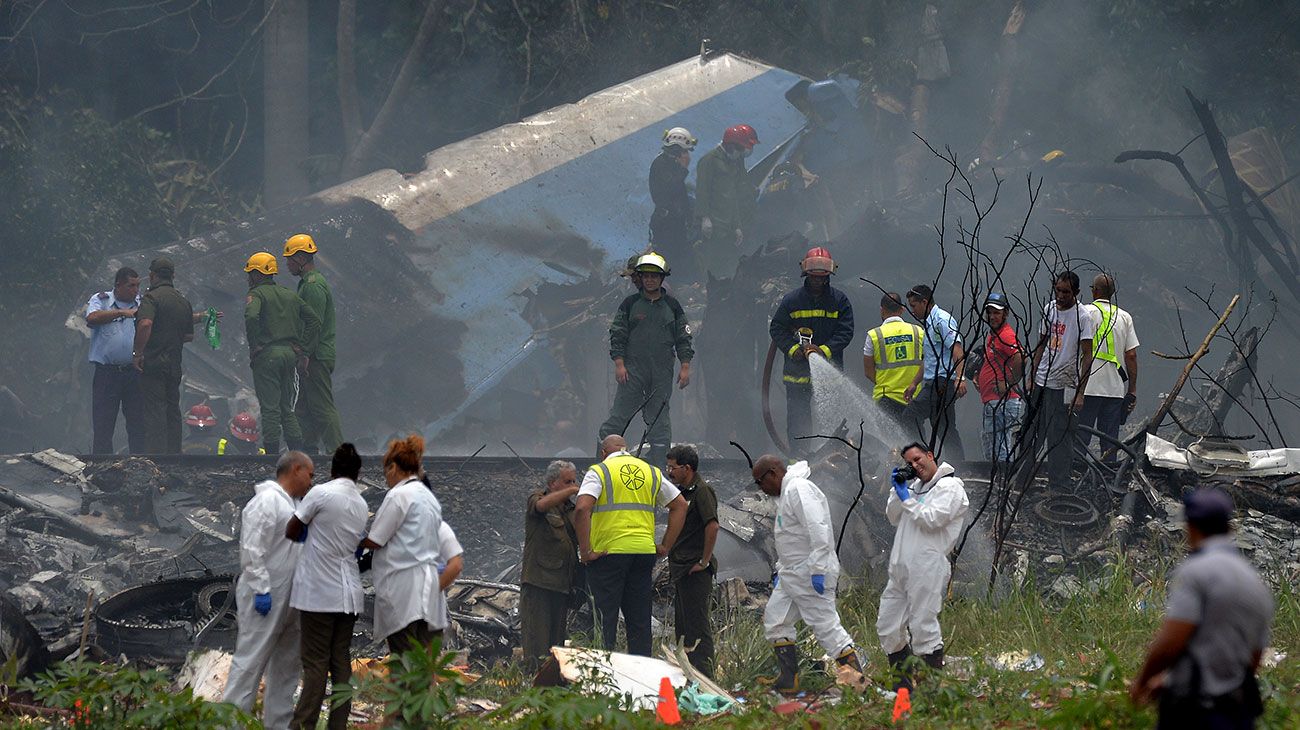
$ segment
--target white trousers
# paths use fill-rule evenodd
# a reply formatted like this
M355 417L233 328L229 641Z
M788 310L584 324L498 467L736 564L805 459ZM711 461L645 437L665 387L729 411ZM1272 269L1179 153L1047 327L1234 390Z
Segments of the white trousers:
M888 654L900 651L909 645L908 632L910 628L912 651L918 655L926 655L944 646L938 618L950 572L950 567L946 558L941 556L936 560L925 560L921 571L903 564L890 566L888 582L881 597L877 623L877 630L882 649Z
M764 635L770 641L794 641L796 637L796 622L801 619L813 631L818 642L830 656L835 657L854 644L852 638L842 626L836 606L836 588L834 576L827 576L824 595L816 593L811 584L811 576L783 573L766 606L764 613Z
M222 701L232 703L246 711L252 710L261 680L265 678L266 685L263 704L265 729L270 730L284 730L288 727L293 715L293 695L298 683L301 670L299 612L289 606L291 580L271 591L273 608L264 617L254 610L254 594L241 580L236 589L238 624L237 644Z

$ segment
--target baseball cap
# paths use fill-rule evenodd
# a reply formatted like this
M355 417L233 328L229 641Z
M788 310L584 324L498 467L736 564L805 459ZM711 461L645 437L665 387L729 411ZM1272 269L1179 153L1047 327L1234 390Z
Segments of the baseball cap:
M1234 510L1234 505L1230 496L1222 490L1217 488L1208 487L1198 489L1185 494L1183 498L1185 519L1190 523L1226 523L1231 517Z
M160 257L153 260L150 265L149 270L160 275L166 276L170 276L174 274L174 265L170 258L164 257Z
M1006 296L999 292L990 292L987 297L984 303L984 307L992 307L999 310L1004 310L1008 308L1008 304Z

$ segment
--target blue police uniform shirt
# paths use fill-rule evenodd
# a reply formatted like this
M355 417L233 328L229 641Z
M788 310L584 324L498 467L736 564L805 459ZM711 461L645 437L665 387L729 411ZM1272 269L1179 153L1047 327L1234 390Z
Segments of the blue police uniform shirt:
M133 318L127 317L96 326L89 325L92 333L88 359L93 363L118 366L128 365L132 364L132 353L135 334L135 322ZM113 292L109 291L95 294L89 300L86 311L87 316L96 311L115 309L127 309L138 308L141 300L139 296L133 301L125 302L118 301Z
M931 380L940 377L951 379L955 376L955 368L953 362L953 346L961 341L958 325L952 315L937 306L933 306L926 318L923 350L924 372L924 379Z

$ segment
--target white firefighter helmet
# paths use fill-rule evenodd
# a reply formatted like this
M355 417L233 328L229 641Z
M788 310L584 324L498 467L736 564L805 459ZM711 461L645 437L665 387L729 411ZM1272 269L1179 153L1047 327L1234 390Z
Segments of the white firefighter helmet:
M635 271L642 273L659 273L666 277L670 275L670 271L664 258L656 252L649 252L639 257L636 262Z
M663 139L663 148L678 147L683 150L692 151L696 148L697 140L686 128L680 127L674 127L664 132Z

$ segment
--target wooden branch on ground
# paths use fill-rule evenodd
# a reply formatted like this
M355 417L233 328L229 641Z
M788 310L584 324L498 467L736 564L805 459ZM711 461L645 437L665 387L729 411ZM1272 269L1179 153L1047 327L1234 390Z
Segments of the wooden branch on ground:
M1236 294L1204 339L1199 348L1194 352L1165 399L1152 417L1145 430L1149 434L1155 434L1175 401L1179 392L1185 384L1193 368L1198 360L1209 352L1210 343L1219 330L1225 323L1241 297L1240 293Z

